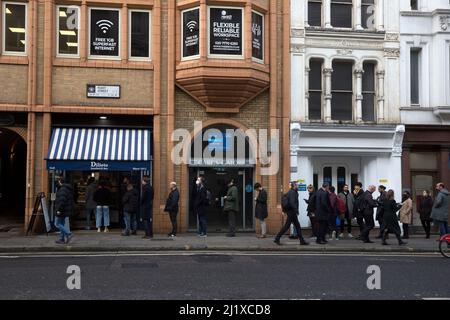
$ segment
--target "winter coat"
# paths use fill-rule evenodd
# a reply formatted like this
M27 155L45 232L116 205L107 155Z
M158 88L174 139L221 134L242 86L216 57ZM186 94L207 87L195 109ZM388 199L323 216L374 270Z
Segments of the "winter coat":
M431 196L427 196L427 197L422 198L419 209L420 219L423 220L430 220L431 218L431 214L433 206L433 200Z
M206 187L202 185L200 187L196 186L193 192L193 207L194 213L200 216L205 215L206 213L207 193Z
M98 183L94 182L90 184L89 184L86 189L86 209L94 209L97 207L97 203L94 200L94 196L95 192L97 189L97 184Z
M363 211L363 216L367 217L368 216L373 216L374 212L374 208L378 206L377 202L373 199L372 193L368 191L366 191L363 195L363 206L364 210Z
M164 211L167 212L174 213L178 213L179 207L179 201L180 195L177 187L176 189L172 189L166 201L166 203Z
M330 212L332 216L336 217L338 214L337 196L334 192L330 192L329 195L330 204L331 210Z
M70 217L74 212L74 208L73 187L69 184L63 184L59 189L56 194L55 207L55 213L60 212L61 214L56 216L61 217Z
M400 207L396 202L395 200L390 200L384 199L382 204L383 208L383 216L382 220L383 222L382 227L383 225L383 231L387 230L391 233L401 234L399 223L398 220L397 212L400 208Z
M314 192L310 192L309 194L309 198L310 199L306 200L307 206L307 215L310 217L315 217L316 207L316 193Z
M268 216L268 209L267 200L268 198L266 190L262 189L258 194L257 199L256 197L255 213L255 217L260 220L265 220Z
M141 213L141 217L144 219L151 219L153 216L153 207L154 191L151 185L147 184L143 186L140 204Z
M448 221L449 211L449 191L446 189L442 189L438 194L435 200L432 210L431 217L433 220L440 221Z
M111 194L109 190L105 187L100 187L95 191L94 195L94 199L93 199L97 204L99 206L108 206L110 203Z
M354 198L353 213L353 217L357 218L362 217L363 213L363 206L364 200L363 202L364 196L364 192L361 188L357 194L353 196Z
M400 222L404 224L410 224L412 223L412 219L413 207L412 200L409 198L403 202L400 211L399 215L400 217Z
M331 213L331 206L329 197L328 192L320 188L316 194L316 218L321 221L328 221Z
M123 195L122 200L123 210L128 213L133 214L137 213L139 208L139 196L137 190L133 188L133 189L129 190Z
M228 189L227 194L225 200L224 206L224 210L225 212L230 211L239 212L239 199L237 186L233 185Z
M377 221L382 221L383 219L384 210L383 205L385 199L386 201L386 192L382 192L378 198L377 199L377 203L376 218Z
M291 215L299 215L299 206L298 193L296 190L292 189L290 189L287 194L289 203L289 210L287 210L286 214Z
M350 192L349 191L346 195L344 192L340 192L342 193L339 193L338 197L343 200L346 205L346 206L348 213L350 219L352 219L354 207L354 198L352 193Z

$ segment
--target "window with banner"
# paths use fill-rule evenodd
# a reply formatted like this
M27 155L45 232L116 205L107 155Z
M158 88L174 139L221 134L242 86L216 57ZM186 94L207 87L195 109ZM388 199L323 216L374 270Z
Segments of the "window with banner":
M79 8L74 6L66 7L68 6L59 6L57 9L57 54L65 56L78 56L79 52Z
M98 58L119 58L120 54L120 9L109 9L89 8L89 48L90 56Z
M200 51L200 10L197 6L197 8L190 9L182 11L182 24L181 28L182 36L182 46L181 50L183 59L194 59L199 57Z
M208 7L208 30L209 46L208 54L212 57L228 58L235 59L243 58L243 45L244 41L243 24L243 8L217 7Z
M252 58L258 62L264 63L264 16L256 11L252 11Z
M20 3L12 3L4 2L2 10L3 13L2 17L3 23L3 53L10 54L26 54L27 24L27 5Z

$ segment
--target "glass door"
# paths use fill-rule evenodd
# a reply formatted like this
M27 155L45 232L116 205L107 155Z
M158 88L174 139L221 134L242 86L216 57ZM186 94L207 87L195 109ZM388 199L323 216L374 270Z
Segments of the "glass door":
M411 176L412 176L412 194L413 206L414 210L413 213L413 225L419 226L421 225L420 216L418 212L418 208L420 208L420 205L423 198L423 191L427 190L427 191L431 192L431 195L434 200L435 196L435 191L434 187L437 182L436 176L436 172L413 172Z

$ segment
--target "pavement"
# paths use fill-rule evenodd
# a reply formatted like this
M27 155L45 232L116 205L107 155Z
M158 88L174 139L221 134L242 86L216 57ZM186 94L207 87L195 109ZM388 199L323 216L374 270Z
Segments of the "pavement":
M278 246L273 243L274 236L269 236L264 239L258 239L254 233L242 233L233 238L228 237L224 234L209 234L207 238L200 238L194 233L181 234L175 238L169 238L165 235L157 235L151 240L142 239L142 231L136 236L123 237L118 229L107 233L97 233L96 230L90 231L75 231L73 240L67 245L56 245L57 234L24 236L21 231L14 229L8 232L0 232L0 253L7 253L72 252L151 252L174 251L243 251L294 252L337 253L341 252L364 253L438 253L438 235L433 235L431 239L427 239L422 235L414 235L407 240L408 244L404 246L398 246L395 238L392 234L388 240L389 246L382 246L380 240L374 239L376 235L376 229L371 238L374 243L366 244L354 239L345 238L340 240L329 241L328 245L319 245L315 243L315 238L308 238L309 231L305 231L305 239L310 242L310 246L300 246L297 240L290 240L287 236L282 238L282 245Z

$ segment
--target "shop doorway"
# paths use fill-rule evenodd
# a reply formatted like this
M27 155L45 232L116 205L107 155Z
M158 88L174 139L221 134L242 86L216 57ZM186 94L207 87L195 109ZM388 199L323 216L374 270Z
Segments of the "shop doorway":
M6 223L22 223L25 215L26 172L27 145L23 138L15 132L4 128L0 128L0 225Z
M253 179L254 169L249 167L245 168L233 167L190 167L189 171L190 191L189 203L191 204L192 194L195 187L195 181L198 176L203 176L205 180L205 185L212 195L213 203L207 208L208 226L208 232L228 232L228 216L223 212L224 202L223 197L227 194L227 185L230 179L234 179L239 192L239 211L237 217L237 231L254 231L253 187L254 181ZM191 231L197 230L197 218L194 213L191 205L189 205L189 227Z
M432 198L434 199L436 195L435 186L437 182L437 172L428 172L424 171L418 172L411 172L412 182L412 190L413 210L413 226L421 226L420 216L418 210L420 208L421 202L423 198L423 191L428 190L431 194Z

